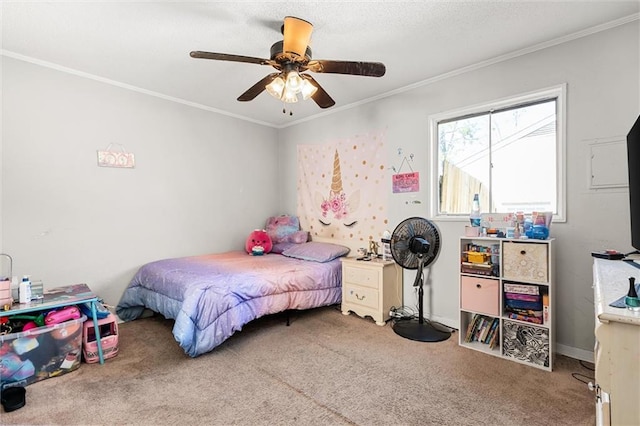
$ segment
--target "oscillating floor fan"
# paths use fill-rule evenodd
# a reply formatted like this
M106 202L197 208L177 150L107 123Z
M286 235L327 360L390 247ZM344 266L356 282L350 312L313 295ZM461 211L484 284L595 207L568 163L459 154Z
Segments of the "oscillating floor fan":
M438 328L430 321L425 321L423 313L424 285L424 268L430 265L437 257L440 247L440 237L438 229L433 222L421 217L414 217L403 220L393 231L390 241L391 254L398 265L406 269L417 270L414 286L418 288L418 307L419 313L417 319L402 320L396 321L393 325L394 332L403 337L413 340L425 342L437 342L447 340L451 335L450 331Z

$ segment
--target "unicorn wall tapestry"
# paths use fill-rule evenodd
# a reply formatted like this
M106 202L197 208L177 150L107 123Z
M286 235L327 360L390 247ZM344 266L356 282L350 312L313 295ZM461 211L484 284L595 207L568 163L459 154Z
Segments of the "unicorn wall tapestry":
M297 150L298 158L297 211L302 229L308 230L312 235L340 239L349 239L362 241L377 240L388 227L387 204L387 196L386 151L383 136L379 134L354 137L333 143L318 145L299 145Z

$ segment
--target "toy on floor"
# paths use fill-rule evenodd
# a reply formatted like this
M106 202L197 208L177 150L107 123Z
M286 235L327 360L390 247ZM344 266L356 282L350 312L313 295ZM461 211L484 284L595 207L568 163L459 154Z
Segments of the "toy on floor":
M101 344L103 353L103 359L108 359L116 356L119 349L118 324L115 315L110 314L105 318L98 320L98 324ZM95 329L93 321L89 320L83 324L83 339L82 346L83 356L86 363L94 363L99 361L99 357Z

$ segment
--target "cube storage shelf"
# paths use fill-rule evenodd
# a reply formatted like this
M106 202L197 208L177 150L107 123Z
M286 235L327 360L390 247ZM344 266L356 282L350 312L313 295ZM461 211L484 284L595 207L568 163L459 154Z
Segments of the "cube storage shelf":
M471 349L552 372L554 351L554 282L553 239L544 240L500 239L488 237L460 237L460 301L459 308L460 322L459 345Z

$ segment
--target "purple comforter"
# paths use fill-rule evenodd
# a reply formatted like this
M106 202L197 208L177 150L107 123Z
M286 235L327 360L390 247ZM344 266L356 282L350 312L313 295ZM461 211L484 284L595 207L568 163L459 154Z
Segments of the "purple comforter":
M242 251L162 260L146 264L139 269L126 289L116 309L118 316L123 320L128 321L139 317L146 307L176 321L172 332L176 340L188 355L194 357L212 350L253 319L291 309L306 309L338 303L341 299L341 264L339 259L324 263L294 259L277 254L269 254L262 256L251 256Z

